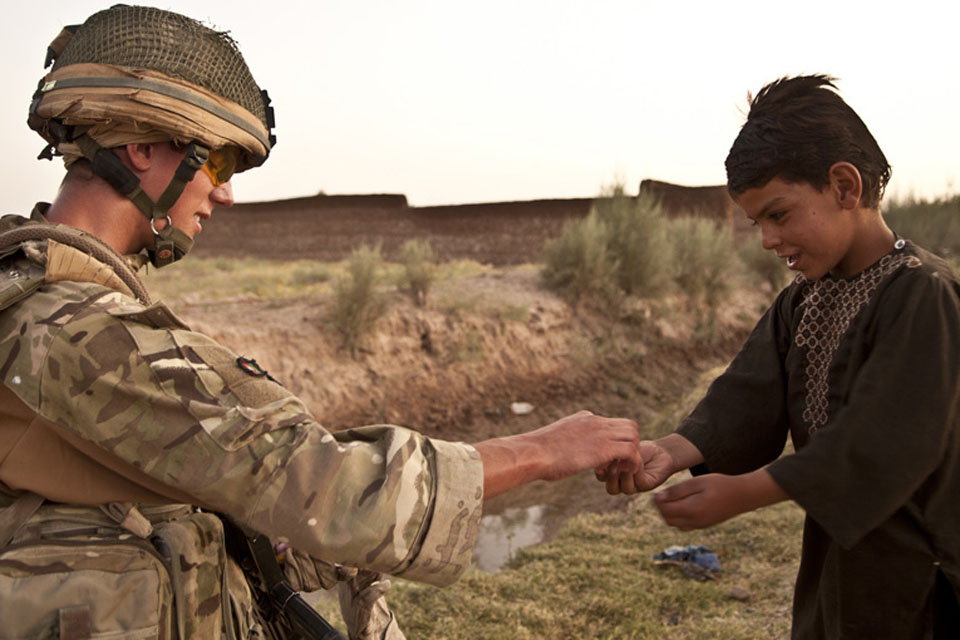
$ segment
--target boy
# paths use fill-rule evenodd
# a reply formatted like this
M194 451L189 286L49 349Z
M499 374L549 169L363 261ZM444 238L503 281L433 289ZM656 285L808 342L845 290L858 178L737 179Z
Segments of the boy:
M801 564L794 594L793 638L960 638L957 595L960 590L960 440L960 285L945 262L895 235L884 223L878 206L891 169L876 142L856 113L838 96L832 77L816 75L779 79L760 90L726 160L729 191L762 233L764 248L776 252L797 275L762 318L736 358L674 434L642 445L646 469L633 477L600 473L610 492L653 489L679 470L691 468L696 477L663 490L654 499L666 522L683 530L709 527L741 513L790 498L806 510ZM789 431L797 453L780 457Z

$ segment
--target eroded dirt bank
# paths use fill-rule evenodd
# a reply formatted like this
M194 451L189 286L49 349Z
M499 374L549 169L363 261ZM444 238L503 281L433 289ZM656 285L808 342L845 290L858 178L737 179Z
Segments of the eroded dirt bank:
M765 303L764 293L744 288L728 296L713 317L683 298L631 303L615 321L595 313L573 311L564 301L539 287L537 271L529 267L498 273L489 273L437 284L423 309L396 292L389 312L354 360L341 346L341 339L327 322L330 299L269 300L257 298L182 303L174 307L192 326L252 358L306 401L320 422L332 429L382 422L404 425L441 438L470 441L530 429L580 408L634 418L643 426L682 396L700 372L726 362L742 343ZM513 402L528 402L536 408L526 416L511 412Z

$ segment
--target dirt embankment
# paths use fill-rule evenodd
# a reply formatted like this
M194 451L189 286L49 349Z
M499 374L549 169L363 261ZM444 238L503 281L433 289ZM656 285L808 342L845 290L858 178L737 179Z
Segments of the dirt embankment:
M710 314L679 299L637 303L621 311L617 321L586 312L576 313L558 297L540 288L538 273L528 267L441 283L431 292L427 307L419 309L400 293L356 359L340 348L340 339L325 320L330 300L269 301L255 298L183 305L176 309L192 326L257 361L305 401L321 423L332 429L382 422L404 425L447 439L471 441L530 429L584 407L601 414L628 416L644 425L683 395L700 372L726 362L742 342L765 302L764 293L745 289L730 296L712 320ZM536 407L529 415L517 415L510 409L513 402L528 402Z

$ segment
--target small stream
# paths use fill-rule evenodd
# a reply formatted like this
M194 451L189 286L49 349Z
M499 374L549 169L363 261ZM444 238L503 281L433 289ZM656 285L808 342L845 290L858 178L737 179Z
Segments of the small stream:
M502 513L483 516L479 526L478 539L474 552L474 566L484 571L496 571L513 558L517 550L541 542L546 538L549 520L556 517L549 512L558 510L554 507L540 504L529 507L508 507Z
M479 526L478 538L473 557L474 566L484 571L492 572L500 569L513 559L519 549L549 540L565 521L583 512L599 512L622 508L631 500L633 496L609 496L603 485L596 480L591 470L573 477L554 482L536 482L495 497L484 505L484 513Z

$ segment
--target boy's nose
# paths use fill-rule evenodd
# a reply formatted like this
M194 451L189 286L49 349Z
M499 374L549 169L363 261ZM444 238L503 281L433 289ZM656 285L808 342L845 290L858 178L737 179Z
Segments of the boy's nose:
M767 227L761 227L762 243L762 247L766 250L774 250L780 243L779 234Z

